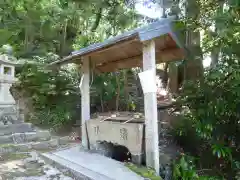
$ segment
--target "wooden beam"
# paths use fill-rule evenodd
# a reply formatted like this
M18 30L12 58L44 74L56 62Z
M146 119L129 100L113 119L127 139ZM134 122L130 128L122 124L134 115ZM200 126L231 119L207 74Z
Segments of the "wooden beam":
M84 148L87 148L88 146L87 134L86 129L86 124L85 122L90 119L90 85L89 87L90 81L90 72L89 61L90 61L89 57L85 57L83 60L82 68L83 76L82 83L80 88L81 88L81 120L82 127L81 125L82 139L82 144Z
M142 65L141 60L141 56L137 56L129 58L122 60L114 61L98 66L95 67L100 70L102 72L112 72L116 71L120 69L127 69L133 67L137 67Z
M133 39L116 44L115 45L99 51L97 51L91 54L92 59L94 59L93 63L98 63L96 64L105 63L106 61L106 59L111 59L111 57L116 58L116 56L120 55L121 58L121 56L123 57L125 56L126 58L126 53L128 53L123 50L127 48L125 47L129 47L128 50L133 47L137 46L137 45L141 47L141 42L139 42L139 40L135 38L136 39Z
M156 92L148 92L144 93L144 98L145 120L145 132L146 154L146 163L148 167L150 167L154 168L157 174L159 174L159 157L158 136L158 127L157 106L157 99ZM156 75L156 63L155 42L156 41L152 40L150 41L146 41L143 45L143 71L150 70L154 71L154 78Z
M112 72L116 71L120 69L127 69L135 67L142 67L143 63L142 62L142 55L138 55L140 56L130 57L132 58L123 59L115 61L107 62L101 65L96 66L99 71L104 72ZM171 49L162 51L157 51L156 54L156 62L159 63L167 62L171 61L175 61L183 58L184 56L183 51L182 49L174 48L175 49Z
M115 50L125 46L128 44L131 44L133 42L139 41L139 39L135 37L133 37L133 38L122 41L110 46L104 48L95 52L92 52L94 53L90 55L93 56L91 55L96 55L100 53L103 53L110 50Z

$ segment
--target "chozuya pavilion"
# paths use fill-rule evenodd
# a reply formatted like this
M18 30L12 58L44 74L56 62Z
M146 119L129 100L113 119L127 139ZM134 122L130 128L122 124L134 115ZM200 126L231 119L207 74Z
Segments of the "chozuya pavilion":
M75 63L81 65L81 70L83 74L82 86L81 90L82 96L81 105L81 123L83 124L90 119L90 86L89 88L91 70L98 73L119 71L118 70L126 68L142 67L143 72L150 71L153 73L153 79L156 72L156 64L166 62L182 60L186 51L184 47L183 40L180 36L181 32L177 31L181 25L180 23L174 20L174 18L165 18L144 27L138 28L96 44L91 45L74 52L70 55L58 61L52 63L51 66L60 66L69 63ZM149 91L144 93L145 135L145 142L146 160L147 166L152 167L158 172L159 168L158 136L157 105L156 91ZM87 146L87 135L84 126L82 126L82 142L83 146ZM81 166L85 166L82 163Z

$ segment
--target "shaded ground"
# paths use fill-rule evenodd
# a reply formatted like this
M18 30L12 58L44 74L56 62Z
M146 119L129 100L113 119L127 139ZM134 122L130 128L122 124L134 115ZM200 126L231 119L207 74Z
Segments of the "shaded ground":
M60 148L68 147L77 145L75 141L69 141L68 138L73 138L77 133L73 133L65 132L69 135L62 139L63 144L61 145L46 148L44 145L42 151L40 147L37 151L32 149L24 148L20 151L16 151L14 147L19 144L1 144L0 147L3 148L9 147L13 151L8 151L8 153L4 153L0 154L0 180L74 180L67 171L61 170L61 171L55 168L48 164L38 156L38 153L48 152L53 151Z
M41 159L38 156L37 152L31 152L27 153L15 154L10 154L6 155L3 157L1 157L0 166L0 180L71 180L74 179L68 176L67 177L67 172L62 172L55 168L47 164Z

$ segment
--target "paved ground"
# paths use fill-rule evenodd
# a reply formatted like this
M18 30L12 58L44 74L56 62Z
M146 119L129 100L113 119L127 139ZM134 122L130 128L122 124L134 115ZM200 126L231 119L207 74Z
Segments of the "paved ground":
M54 168L42 160L38 155L39 153L44 152L48 152L53 150L60 149L76 145L76 141L74 137L66 136L62 137L58 136L54 136L48 131L39 129L35 127L30 123L18 122L2 122L0 118L0 180L72 180L67 171L63 170L59 171L58 169Z
M0 162L0 180L73 180L73 178L69 177L67 173L68 172L62 172L55 168L47 164L40 158L38 156L36 152L28 152L30 153L13 154L3 157L2 155Z

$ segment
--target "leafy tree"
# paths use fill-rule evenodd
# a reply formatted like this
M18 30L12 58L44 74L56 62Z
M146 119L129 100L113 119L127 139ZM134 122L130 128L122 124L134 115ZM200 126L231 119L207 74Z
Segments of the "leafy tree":
M76 120L75 111L79 101L80 94L77 85L76 79L70 76L74 74L69 74L69 70L65 70L63 69L57 72L56 71L48 70L43 66L37 65L25 64L21 72L18 76L19 81L14 84L13 88L23 95L24 97L28 97L28 101L27 108L31 108L31 113L27 120L32 122L37 125L43 126L50 127L57 129L64 125L70 124Z
M25 58L27 62L33 61L37 62L38 66L27 63L20 71L18 75L20 81L12 87L24 94L25 97L31 101L28 105L32 110L32 115L27 119L37 124L42 124L56 128L71 123L75 123L75 110L78 105L80 96L79 91L78 82L80 78L76 66L70 69L69 65L66 69L52 70L46 69L45 65L67 55L75 49L79 49L93 43L101 41L126 29L134 27L137 23L137 19L133 9L127 7L124 0L73 0L69 1L61 0L55 0L51 1L43 0L36 1L30 0L5 0L1 2L0 21L0 29L1 35L0 40L0 44L9 44L13 46L14 55L20 58ZM122 78L118 79L116 74L107 73L109 74L94 75L92 85L92 89L96 88L95 95L92 102L103 106L108 101L112 99L117 99L115 103L118 107L122 96ZM77 114L77 121L80 115Z
M94 42L100 41L111 35L116 29L120 31L129 27L129 25L133 26L134 16L135 18L134 11L126 7L123 0L114 0L110 1L106 0L91 0L79 1L75 0L67 1L60 0L62 1L55 0L51 1L43 0L36 1L32 0L27 1L25 0L4 0L1 4L0 20L1 18L0 29L1 35L0 44L11 44L14 48L15 52L18 57L32 57L33 55L44 56L48 52L52 52L59 55L60 57L67 55L75 48L83 47Z
M240 31L239 27L239 3L236 1L209 1L197 0L200 11L198 19L193 22L197 25L196 27L204 32L203 45L203 52L207 54L217 52L213 63L214 65L209 69L205 70L204 76L197 82L186 82L178 102L187 109L183 114L184 122L189 122L190 127L194 129L194 133L182 125L178 130L179 135L184 136L187 142L191 132L191 137L197 136L198 141L194 144L197 149L194 154L191 150L190 155L195 155L198 159L198 168L208 169L208 171L203 170L205 174L213 174L221 177L225 179L230 179L234 177L239 178L239 164L240 158L239 153L240 143L239 108L240 66L240 55L238 50L239 46L239 37L238 35ZM214 32L211 30L213 25L217 28Z

